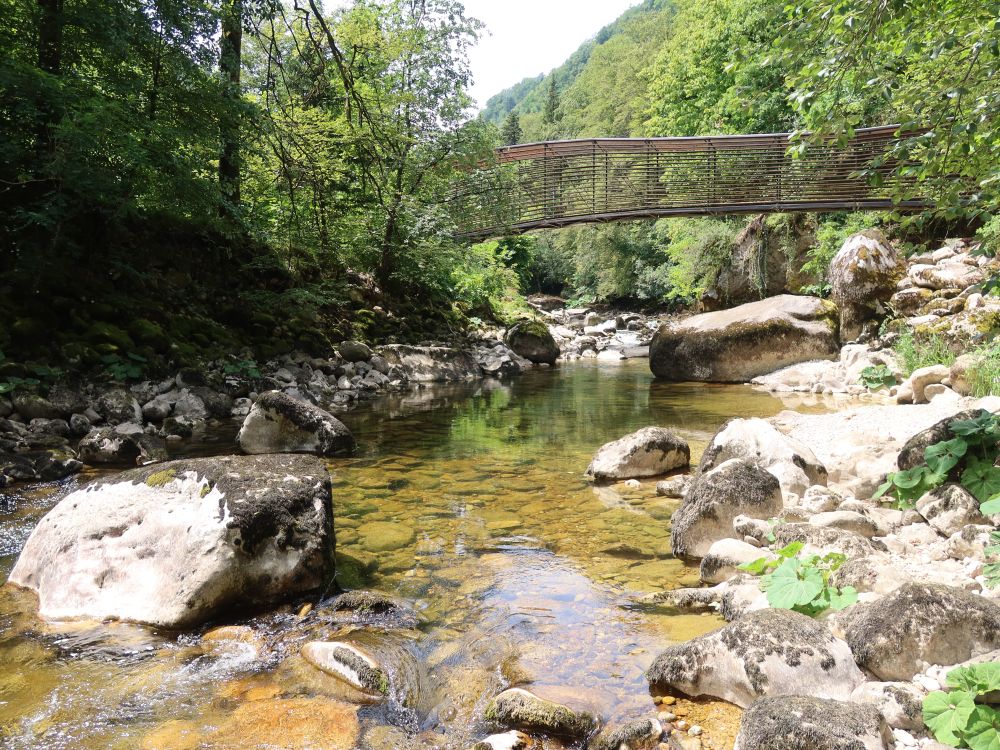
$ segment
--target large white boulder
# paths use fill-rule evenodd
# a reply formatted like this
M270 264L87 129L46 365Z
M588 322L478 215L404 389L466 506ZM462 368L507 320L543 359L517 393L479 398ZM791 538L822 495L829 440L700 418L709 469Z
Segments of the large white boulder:
M649 353L651 370L656 377L675 381L745 382L791 364L819 359L835 359L839 353L837 311L834 303L813 297L782 295L728 309L696 315L660 328L652 340Z
M723 699L744 708L763 696L799 695L846 700L866 678L856 664L847 643L835 638L826 626L806 616L789 610L764 609L749 612L723 628L669 648L658 656L646 673L653 690L679 691L693 697L705 695Z
M194 625L232 608L267 604L323 586L332 575L334 538L329 475L321 459L306 456L268 455L185 459L124 472L66 495L39 523L25 545L8 581L38 593L40 616L52 619L82 618L130 620L173 629Z
M905 262L880 231L871 229L853 235L847 239L830 263L829 276L831 287L831 297L837 305L840 313L840 337L846 341L857 339L866 327L870 327L883 311L882 304L888 301L896 289L896 285L905 272Z
M623 479L661 475L677 469L687 467L690 461L690 450L686 441L665 428L655 427L646 427L617 440L604 444L596 453L586 472L598 479Z

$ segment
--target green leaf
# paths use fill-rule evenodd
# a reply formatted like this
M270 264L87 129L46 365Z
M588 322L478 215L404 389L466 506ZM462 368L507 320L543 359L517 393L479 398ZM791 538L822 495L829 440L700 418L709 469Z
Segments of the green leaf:
M985 705L977 705L972 713L964 733L964 739L970 750L1000 750L1000 711Z
M829 607L835 610L842 610L856 603L858 598L858 593L854 587L846 586L839 590L831 590L829 601Z
M954 435L965 437L983 437L996 430L997 426L997 421L995 416L986 410L982 410L978 416L969 420L956 420L949 423L949 428Z
M940 442L927 447L924 453L925 461L934 473L941 474L946 474L955 466L966 453L968 449L968 442L963 438L959 437L952 440Z
M891 475L893 484L902 489L911 489L915 488L922 483L925 478L927 471L926 467L918 466L910 469L897 472Z
M938 741L953 747L960 747L962 739L962 735L975 709L974 697L965 691L953 691L949 693L936 691L928 694L923 701L923 720Z
M784 547L775 552L779 557L786 558L793 558L803 549L804 543L800 541L796 541L790 543Z
M769 604L774 608L792 609L796 607L810 604L823 590L823 585L821 581L799 579L797 575L777 575L781 571L781 567L773 574L767 589L767 596Z
M980 509L983 514L988 516L998 514L1000 514L1000 493L994 495L980 506Z
M953 669L947 674L946 683L949 687L963 689L972 693L981 694L1000 690L1000 662L986 662Z
M995 495L1000 494L1000 469L994 466L992 462L978 459L970 459L967 463L967 467L960 477L961 484L981 502L985 501Z
M737 569L745 571L753 575L761 575L777 565L777 561L772 558L762 557L752 561L739 565Z

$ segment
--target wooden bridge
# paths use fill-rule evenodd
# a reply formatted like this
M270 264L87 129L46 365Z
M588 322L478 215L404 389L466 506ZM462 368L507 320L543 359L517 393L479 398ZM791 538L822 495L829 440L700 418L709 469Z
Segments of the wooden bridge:
M667 217L806 211L915 209L925 207L921 201L893 202L899 187L898 163L888 155L897 138L898 125L861 129L846 143L809 144L800 156L790 157L791 133L667 138L609 138L570 140L510 146L497 150L495 163L470 172L449 199L462 238L477 238L586 223Z

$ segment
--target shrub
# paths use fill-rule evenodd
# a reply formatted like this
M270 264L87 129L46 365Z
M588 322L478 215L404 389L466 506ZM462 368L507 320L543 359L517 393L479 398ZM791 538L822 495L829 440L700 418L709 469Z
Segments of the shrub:
M830 584L830 576L847 560L843 554L832 552L821 557L815 554L802 557L797 557L804 545L800 542L794 542L777 551L777 559L761 558L738 567L755 575L763 574L760 587L766 592L769 604L775 608L790 609L813 617L828 609L841 610L857 602L857 591L852 587L838 588Z
M933 365L941 364L950 366L956 360L956 356L950 349L945 338L935 334L925 335L918 335L909 330L904 330L893 344L893 350L905 376L909 376L917 369Z

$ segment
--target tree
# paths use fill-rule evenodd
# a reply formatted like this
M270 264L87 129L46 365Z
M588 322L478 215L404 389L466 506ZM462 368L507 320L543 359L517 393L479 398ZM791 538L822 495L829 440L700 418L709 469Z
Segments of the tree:
M834 138L843 141L862 125L900 123L899 147L866 172L873 181L888 180L897 199L921 197L933 201L933 212L945 218L963 216L979 217L1000 209L1000 24L993 0L942 0L930 4L921 0L895 0L873 3L866 0L800 0L789 6L788 22L780 35L789 64L795 106L815 139Z
M543 120L545 124L552 125L557 121L559 114L559 94L555 72L550 77L546 101L543 113Z
M508 146L520 143L523 136L519 116L516 112L512 111L508 113L501 130L501 142Z
M239 114L241 95L242 45L244 14L243 0L222 0L219 66L223 93L227 105L220 122L219 181L223 203L222 208L223 215L239 212L241 196L240 169L240 119Z

